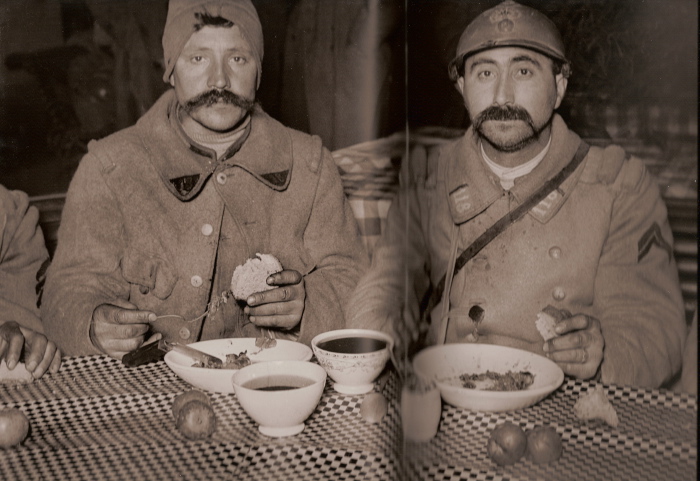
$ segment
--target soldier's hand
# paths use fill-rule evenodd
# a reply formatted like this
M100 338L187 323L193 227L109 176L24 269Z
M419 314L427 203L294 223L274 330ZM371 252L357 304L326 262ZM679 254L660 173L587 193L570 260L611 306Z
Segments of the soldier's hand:
M150 330L149 321L156 320L156 314L150 311L141 310L127 301L117 300L110 304L103 304L94 309L90 330L90 336L94 346L109 356L119 359L125 354L138 348L143 343L146 333Z
M284 270L270 276L267 281L269 285L278 286L274 289L253 294L247 299L247 305L244 310L248 315L251 322L260 327L278 328L287 330L295 327L301 320L305 305L305 285L303 276L297 270Z
M554 330L560 335L544 343L544 350L548 358L556 362L566 374L582 379L589 379L595 376L603 360L604 340L599 319L583 314L578 314L559 321Z

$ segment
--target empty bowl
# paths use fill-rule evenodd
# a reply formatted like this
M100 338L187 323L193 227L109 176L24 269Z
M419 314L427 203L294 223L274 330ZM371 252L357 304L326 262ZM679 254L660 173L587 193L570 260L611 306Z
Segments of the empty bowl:
M227 354L240 354L245 351L252 363L286 360L309 361L313 354L310 348L304 344L288 340L277 340L275 346L262 349L256 346L256 338L232 338L203 341L189 344L189 346L217 357L225 362ZM231 383L231 378L236 369L226 369L195 367L192 359L185 355L171 350L164 357L166 364L181 378L195 387L212 392L231 393L235 392Z
M315 363L300 361L273 361L249 365L235 372L232 378L232 384L239 402L245 411L259 426L259 430L262 434L273 437L281 437L295 435L304 430L304 422L311 414L319 403L325 387L326 373L324 369Z
M312 339L312 349L319 363L334 381L334 389L338 392L344 394L363 394L369 392L373 389L373 382L382 371L390 357L390 351L393 346L393 339L388 335L379 331L363 329L340 329L319 334Z

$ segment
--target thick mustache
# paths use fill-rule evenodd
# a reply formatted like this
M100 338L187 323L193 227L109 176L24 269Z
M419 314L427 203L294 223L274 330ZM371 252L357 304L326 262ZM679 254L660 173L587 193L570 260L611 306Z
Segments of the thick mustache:
M228 104L236 106L247 111L251 111L253 109L255 101L241 96L227 90L210 90L199 95L187 101L183 107L188 113L199 107L205 106L209 107L221 101Z
M498 121L521 120L527 123L534 129L534 125L531 117L527 111L520 107L512 106L491 106L479 114L474 121L474 125L476 129L480 128L484 122L491 120Z

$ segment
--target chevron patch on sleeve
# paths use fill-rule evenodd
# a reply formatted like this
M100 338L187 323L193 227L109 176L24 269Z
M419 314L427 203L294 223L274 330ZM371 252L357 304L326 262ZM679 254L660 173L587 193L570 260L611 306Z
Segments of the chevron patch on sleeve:
M662 236L660 227L657 222L654 222L646 232L642 236L638 242L638 257L637 262L639 262L648 254L652 247L656 245L666 251L669 257L669 262L672 257L672 247Z

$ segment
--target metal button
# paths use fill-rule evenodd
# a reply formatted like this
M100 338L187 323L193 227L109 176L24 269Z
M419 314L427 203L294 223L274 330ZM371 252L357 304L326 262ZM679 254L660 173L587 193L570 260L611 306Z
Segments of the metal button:
M197 287L199 287L203 284L201 276L195 275L191 277L191 282L192 286Z
M147 295L150 291L149 287L142 285L140 285L139 288L139 292L143 295Z
M213 233L213 229L212 225L208 224L204 224L201 228L201 233L205 236L209 236Z
M563 300L566 296L566 294L565 290L561 287L555 287L552 292L552 296L555 300L559 301Z
M549 256L553 259L559 259L561 256L561 252L562 254L561 248L557 246L554 246L549 249Z
M184 327L179 330L179 337L184 340L189 339L190 335L190 330L185 327Z
M217 182L222 185L226 183L227 177L227 176L225 173L221 172L222 173L218 173L216 177Z

